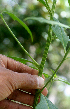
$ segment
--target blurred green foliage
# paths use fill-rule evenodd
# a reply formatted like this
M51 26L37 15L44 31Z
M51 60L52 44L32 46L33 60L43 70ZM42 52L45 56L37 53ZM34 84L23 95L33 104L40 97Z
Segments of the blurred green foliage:
M38 22L30 20L25 22L29 27L32 32L33 36L33 42L31 42L31 39L29 35L25 29L18 23L17 22L12 20L7 14L4 14L4 17L11 29L16 36L25 48L35 60L39 63L41 62L41 60L43 53L46 41L48 29L48 24L41 24ZM41 4L35 0L0 0L0 13L3 11L8 10L6 11L12 12L18 16L21 20L23 20L27 17L33 17L31 16L39 17L43 17L47 19L49 19L49 15L45 7ZM0 54L3 54L9 56L20 57L25 58L30 60L22 50L14 39L10 33L7 29L2 20L0 18ZM66 96L64 93L65 87L63 86L67 86L63 83L59 82L54 82L51 88L50 84L48 87L49 93L48 95L51 100L56 104L59 109L69 109L70 94L69 96ZM55 39L56 40L53 40L50 46L47 60L45 65L44 72L49 74L52 71L49 69L56 69L56 68L61 60L64 54L64 51L62 46L59 40ZM68 1L66 0L57 0L57 4L56 9L54 16L62 23L68 25L70 25L70 8L68 5ZM64 77L62 78L66 78L69 82L70 80L70 59L69 59L65 61L61 67L58 72L58 75ZM68 36L70 37L70 30L68 29L66 30L65 30ZM48 0L51 7L52 1L52 0ZM67 47L70 46L70 40L67 46ZM68 57L70 57L70 53L69 52ZM50 91L49 89L50 86Z

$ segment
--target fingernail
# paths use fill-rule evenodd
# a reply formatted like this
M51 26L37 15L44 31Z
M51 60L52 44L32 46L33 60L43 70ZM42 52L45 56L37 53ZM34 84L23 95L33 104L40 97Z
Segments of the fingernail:
M44 79L42 77L38 77L37 79L38 83L38 88L42 88L44 85Z

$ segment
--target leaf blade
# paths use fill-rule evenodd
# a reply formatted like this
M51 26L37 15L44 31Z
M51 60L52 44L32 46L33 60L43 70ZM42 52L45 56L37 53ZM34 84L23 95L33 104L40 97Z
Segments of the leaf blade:
M41 93L40 99L40 103L38 103L38 105L34 108L37 109L48 109L48 106L46 102L45 98Z
M60 27L57 25L53 26L52 25L52 29L54 33L58 38L61 42L64 48L65 51L66 49L66 47L69 40L69 38L66 34L64 30L64 28Z
M27 31L30 35L33 42L33 37L31 32L27 25L15 15L16 14L10 13L5 11L5 13L6 13L14 20L15 20L23 26ZM4 13L4 12L3 11L3 13Z
M51 77L52 76L45 73L43 73L44 77L47 78Z
M45 98L46 100L49 108L47 109L58 109L46 96Z
M41 93L40 99L40 103L38 103L38 105L34 108L37 109L58 109L49 99L42 94Z
M70 28L70 27L61 23L55 18L53 18L53 21L45 19L41 17L29 17L24 20L27 20L31 19L34 20L39 21L41 23L46 23L54 25L53 27L52 25L52 29L54 33L58 38L61 42L63 46L65 51L66 51L66 47L69 40L69 38L66 34L64 30L65 29L61 27L69 28Z
M52 26L52 29L54 33L58 38L61 42L63 46L65 51L66 51L66 47L69 40L69 36L67 36L65 32L63 27L59 27L59 25L54 25L56 26ZM53 20L59 22L54 16Z
M23 58L15 57L9 57L11 58L24 64L26 64L28 62L34 64L33 62Z
M58 25L62 27L69 28L70 28L69 26L56 21L52 20L48 20L44 18L40 17L28 17L24 19L25 21L28 20L35 20L41 23L45 23L53 25Z
M58 77L53 80L58 81L60 81L68 85L70 85L70 82L68 80Z

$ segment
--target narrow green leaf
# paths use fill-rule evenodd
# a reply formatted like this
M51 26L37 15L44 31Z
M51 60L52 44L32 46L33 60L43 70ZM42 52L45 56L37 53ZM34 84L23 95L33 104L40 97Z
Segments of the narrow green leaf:
M70 4L70 0L68 0L69 6Z
M53 26L52 25L52 29L54 33L58 38L61 42L65 50L66 50L66 47L69 40L69 38L66 34L64 30L64 28L60 27L57 25Z
M57 77L57 78L53 80L58 81L60 81L68 85L70 85L70 82L62 78Z
M54 104L46 97L42 94L41 93L40 100L40 104L39 102L35 109L59 109L57 108L56 108Z
M56 21L48 20L41 17L28 17L24 19L25 21L28 20L35 20L40 22L41 23L45 23L53 25L58 25L62 27L69 28L70 28L69 26Z
M65 49L66 51L66 47L69 40L69 35L68 37L64 30L65 29L61 27L62 36L63 40L62 38L63 42L63 46Z
M51 70L54 75L54 73L55 71L52 69ZM58 76L55 74L54 77L55 78Z
M26 64L28 62L34 64L34 63L26 59L17 57L9 57L11 58L24 64Z
M68 57L64 60L70 59L70 57Z
M44 77L47 78L51 77L52 76L45 73L43 73Z
M18 21L27 31L30 35L33 42L32 32L31 34L31 32L27 25L15 15L16 14L10 13L5 11L12 19ZM4 13L4 12L3 11L3 13Z
M52 29L54 33L58 38L61 42L63 46L65 51L66 51L66 47L69 40L69 38L66 34L63 27L60 27L59 25L56 25L52 26ZM53 18L53 20L58 22L59 24L59 21L55 18Z
M34 69L38 70L38 68L37 67L30 65L32 66L28 66ZM32 64L34 64L33 62Z
M22 45L14 34L11 30L8 25L4 19L2 14L1 13L1 17L7 28L10 32L19 45L22 49L24 52L25 50L25 52L33 61L35 65L35 66L39 67L39 65L29 54Z
M35 63L26 59L17 57L9 57L11 58L24 64L28 63L28 62L33 64L34 66L28 66L30 67L37 70L39 69L36 67L35 67Z

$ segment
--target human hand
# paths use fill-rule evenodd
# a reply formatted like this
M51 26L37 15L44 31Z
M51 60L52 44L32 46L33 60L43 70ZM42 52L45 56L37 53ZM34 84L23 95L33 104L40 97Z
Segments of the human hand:
M27 104L31 106L32 106L34 101L35 89L41 89L44 85L44 79L42 77L36 76L38 75L38 71L27 66L19 62L5 56L0 54L0 109L32 109L32 108L28 106L22 105L22 103ZM45 88L42 93L46 96L47 94L47 89ZM18 101L19 103L12 102L11 100ZM23 92L23 90L29 92L27 93ZM29 94L30 93L32 94Z

